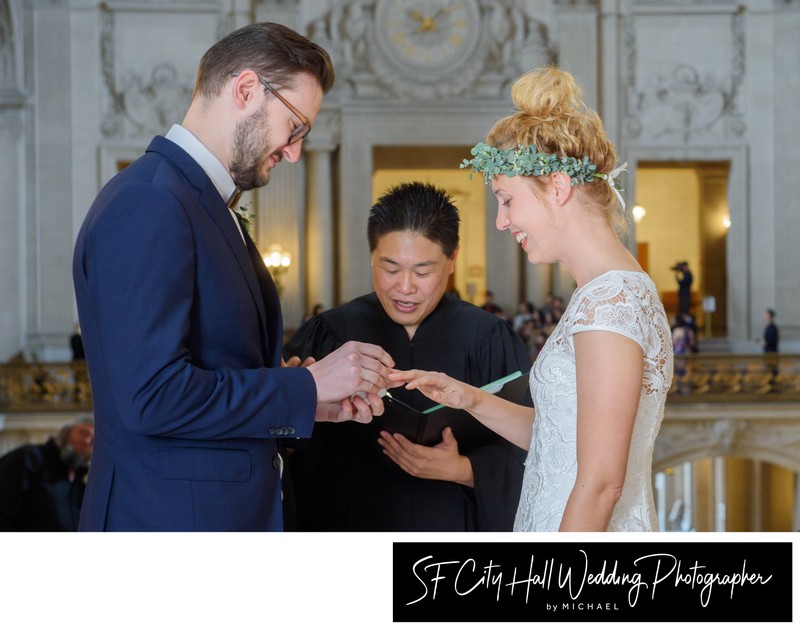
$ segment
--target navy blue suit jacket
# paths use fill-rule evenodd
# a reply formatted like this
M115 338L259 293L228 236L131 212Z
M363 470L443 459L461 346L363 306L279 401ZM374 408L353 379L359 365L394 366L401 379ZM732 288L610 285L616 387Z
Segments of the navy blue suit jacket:
M282 530L281 486L276 457L279 437L309 438L314 425L316 390L312 376L305 368L280 368L282 325L280 306L274 284L248 235L245 244L222 198L201 167L181 148L162 137L156 137L143 156L115 176L101 191L89 211L77 239L73 263L73 280L91 383L95 417L95 444L80 524L81 530L230 531Z

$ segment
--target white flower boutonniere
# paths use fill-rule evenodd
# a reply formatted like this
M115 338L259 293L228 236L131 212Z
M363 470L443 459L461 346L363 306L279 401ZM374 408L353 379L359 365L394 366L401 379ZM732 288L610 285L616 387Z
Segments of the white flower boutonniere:
M249 235L253 238L253 232L255 213L249 209L249 207L243 205L234 210L240 219L242 224Z

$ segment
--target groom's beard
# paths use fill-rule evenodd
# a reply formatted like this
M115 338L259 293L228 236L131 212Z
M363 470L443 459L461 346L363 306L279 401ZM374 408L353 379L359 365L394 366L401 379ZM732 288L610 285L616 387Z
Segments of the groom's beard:
M230 166L230 172L235 184L243 191L251 190L262 187L268 183L270 173L264 167L272 152L269 147L270 137L270 128L267 118L267 110L266 105L261 110L238 124L235 130L234 143Z

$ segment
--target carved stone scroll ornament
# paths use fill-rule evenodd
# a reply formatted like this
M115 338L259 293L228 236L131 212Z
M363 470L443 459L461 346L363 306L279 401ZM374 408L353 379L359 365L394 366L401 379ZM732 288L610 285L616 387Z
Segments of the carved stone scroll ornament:
M626 68L625 79L627 96L626 105L626 134L633 139L643 135L652 138L674 138L686 143L698 138L737 138L744 135L746 127L740 105L740 93L745 75L745 35L743 14L740 10L731 17L732 39L731 61L728 70L720 68L713 72L703 71L689 60L676 62L670 72L650 77L641 77L637 72L637 40L634 17L627 17L623 24L623 45Z
M115 41L115 23L113 11L106 10L101 13L101 69L109 100L106 112L101 123L101 131L105 137L123 139L149 137L155 134L162 133L173 123L182 119L192 94L194 77L182 77L172 64L163 62L143 72L128 69L120 74L116 68Z

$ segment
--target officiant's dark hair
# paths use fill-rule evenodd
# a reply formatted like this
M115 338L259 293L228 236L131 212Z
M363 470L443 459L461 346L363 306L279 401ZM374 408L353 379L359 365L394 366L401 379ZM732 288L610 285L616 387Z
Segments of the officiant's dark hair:
M371 208L368 220L368 239L370 251L374 251L380 238L389 233L401 231L412 231L439 245L446 257L451 258L459 243L459 215L450 195L444 190L429 184L418 182L407 182L388 189Z
M198 68L192 99L198 96L209 98L219 95L227 81L236 73L248 69L254 70L257 74L277 88L292 89L298 73L307 73L316 79L325 94L330 90L334 81L334 69L329 55L322 47L289 28L275 23L263 22L249 24L230 33L211 46L202 57Z

